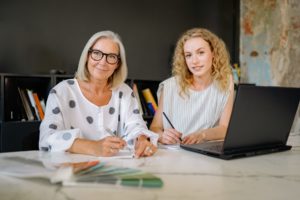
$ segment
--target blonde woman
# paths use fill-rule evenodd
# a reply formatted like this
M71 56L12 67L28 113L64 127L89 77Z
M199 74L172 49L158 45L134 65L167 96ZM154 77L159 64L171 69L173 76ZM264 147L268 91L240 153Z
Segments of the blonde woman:
M151 124L150 129L159 134L159 142L166 144L173 144L177 143L190 144L200 143L204 141L222 139L225 137L232 109L234 97L234 86L232 78L229 55L224 43L221 39L207 29L199 28L194 28L185 32L179 39L176 46L173 60L172 77L162 82L158 88L159 107Z
M151 156L156 152L157 138L156 134L148 130L139 112L138 105L132 91L124 82L127 75L127 67L124 47L118 35L110 31L103 31L95 34L90 38L83 50L80 58L78 68L75 79L71 79L63 81L54 87L50 92L47 102L45 117L40 126L40 136L39 149L47 151L67 151L73 153L87 154L98 156L112 156L116 154L127 145L134 147L136 156Z

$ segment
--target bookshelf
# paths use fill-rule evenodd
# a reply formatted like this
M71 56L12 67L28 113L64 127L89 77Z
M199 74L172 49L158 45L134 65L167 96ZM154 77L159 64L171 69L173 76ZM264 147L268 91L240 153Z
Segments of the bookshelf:
M39 130L40 120L36 117L32 120L28 119L24 109L22 100L20 96L19 89L23 89L25 92L27 89L36 93L41 101L43 98L45 102L49 92L51 88L59 82L65 79L72 78L74 75L28 75L14 74L0 73L0 152L4 152L28 150L33 150L38 149Z
M40 121L36 118L33 120L28 120L23 109L23 104L19 93L18 88L27 89L36 93L41 101L42 98L46 102L48 94L52 87L61 81L66 79L73 78L73 75L28 75L16 74L0 73L0 152L22 151L27 150L34 150L38 149L39 131ZM141 101L145 103L142 93L143 89L149 88L154 98L157 102L156 92L160 81L144 80L127 79L126 83L131 87L136 84ZM149 126L154 116L148 112L146 108L143 109L143 117L147 124Z
M140 102L141 104L143 116L143 118L147 124L148 128L149 127L151 123L153 118L153 114L149 109L147 105L147 103L142 93L142 91L146 89L150 89L156 103L158 103L157 95L156 95L159 84L162 81L152 80L147 80L131 79L127 79L126 82L133 90L133 85L136 84Z

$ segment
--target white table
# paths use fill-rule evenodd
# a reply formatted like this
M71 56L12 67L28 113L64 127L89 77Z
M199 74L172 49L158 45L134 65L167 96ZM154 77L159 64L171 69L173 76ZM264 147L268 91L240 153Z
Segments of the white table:
M50 184L47 180L37 179L21 179L0 175L0 200L24 200L77 199L114 199L118 200L135 199L168 199L172 200L181 199L236 199L240 200L251 199L286 199L290 200L295 199L300 199L300 133L291 133L288 144L294 145L292 150L284 152L227 161L214 158L183 150L168 150L160 149L154 156L150 158L114 160L112 162L117 165L137 168L151 172L162 178L164 185L161 189L104 187L65 187L58 184ZM42 152L32 151L29 152L4 153L0 154L0 162L3 162L2 157L9 154L24 155L30 155L35 156ZM47 155L50 159L52 155Z

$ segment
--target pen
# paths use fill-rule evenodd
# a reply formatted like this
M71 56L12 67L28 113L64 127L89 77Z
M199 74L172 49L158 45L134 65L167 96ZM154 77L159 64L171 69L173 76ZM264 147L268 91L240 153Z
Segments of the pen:
M166 119L172 128L175 129L173 125L165 113L164 111L163 114ZM180 138L179 138L181 142L182 140L181 136Z
M106 127L105 128L105 129L110 135L114 137L119 137L110 129ZM125 149L127 149L131 151L131 148L129 148L126 144ZM127 135L125 135L121 137L118 138L124 139L123 138Z
M108 133L112 136L117 137L119 137L115 134L117 133L115 133L110 129L106 127L105 126L105 129L107 132ZM126 135L127 137L127 134L120 137L121 138L123 139Z
M111 129L105 127L105 131L106 131L112 136L117 136L111 131L113 130L109 130Z

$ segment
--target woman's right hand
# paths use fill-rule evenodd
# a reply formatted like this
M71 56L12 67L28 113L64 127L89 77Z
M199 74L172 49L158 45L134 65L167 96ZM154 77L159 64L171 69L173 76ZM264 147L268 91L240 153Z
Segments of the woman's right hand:
M97 156L101 156L105 157L112 156L116 154L122 149L126 146L126 141L118 137L109 136L97 141L94 141L94 143L92 146L93 150L93 154Z
M182 133L181 133L176 130L172 128L167 128L169 129L165 129L162 134L161 134L159 138L159 142L163 143L164 144L173 144L180 143L181 141L181 139Z

